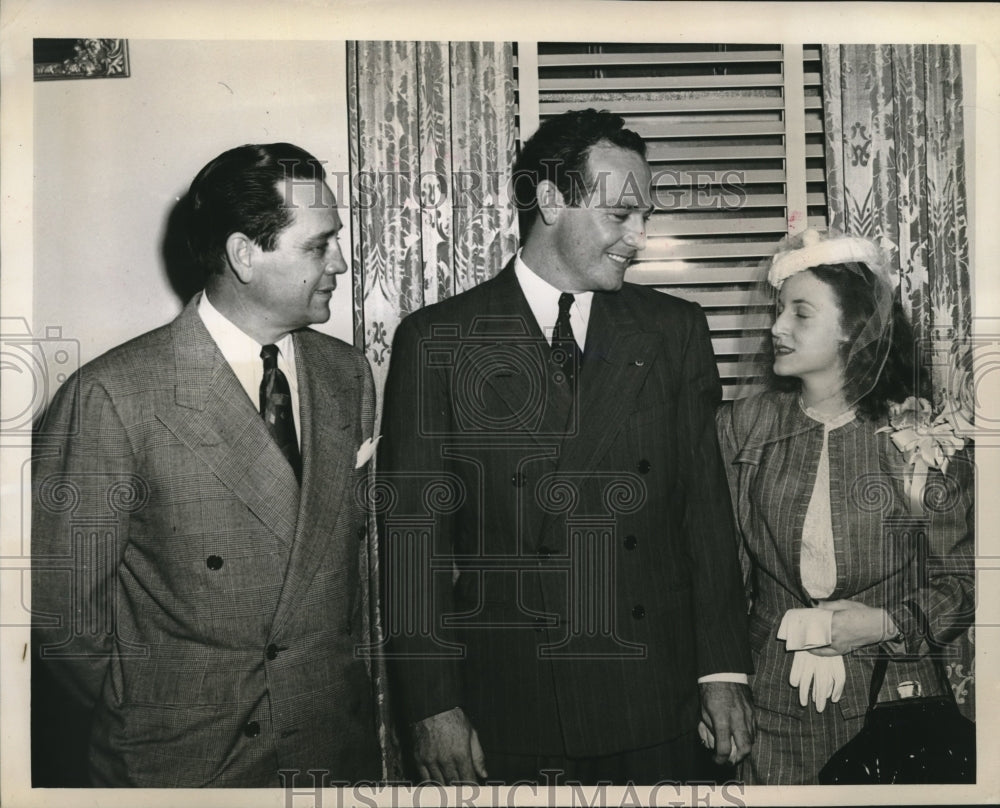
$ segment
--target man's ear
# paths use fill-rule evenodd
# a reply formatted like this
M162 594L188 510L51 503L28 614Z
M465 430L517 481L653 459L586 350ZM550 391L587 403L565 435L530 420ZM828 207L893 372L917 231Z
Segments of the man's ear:
M562 193L554 183L548 180L541 180L537 187L536 195L540 216L544 223L548 225L554 224L561 214L562 210L567 206Z
M253 259L257 246L251 238L240 232L234 232L226 239L226 255L230 267L242 283L249 283L253 276Z

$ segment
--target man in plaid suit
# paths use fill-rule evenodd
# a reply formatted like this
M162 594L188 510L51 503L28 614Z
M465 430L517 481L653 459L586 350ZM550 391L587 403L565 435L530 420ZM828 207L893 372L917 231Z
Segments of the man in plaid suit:
M355 489L365 472L374 408L374 387L368 363L356 349L307 327L327 320L336 276L347 269L337 241L341 223L320 162L299 147L282 143L236 147L211 161L195 178L186 201L187 233L194 260L208 273L206 286L171 323L130 341L87 364L59 390L37 434L33 482L33 570L34 660L59 690L34 693L36 711L53 702L86 717L89 783L99 786L187 787L200 786L312 787L316 769L331 781L377 779L381 773L367 666L352 653L362 633L358 563L367 521ZM283 416L284 438L273 431Z

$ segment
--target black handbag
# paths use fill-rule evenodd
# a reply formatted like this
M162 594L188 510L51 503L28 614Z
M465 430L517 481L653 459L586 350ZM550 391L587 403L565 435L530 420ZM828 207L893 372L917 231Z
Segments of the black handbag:
M933 664L946 694L938 696L907 698L878 704L877 700L887 669L889 657L883 650L875 664L871 683L869 703L862 731L834 754L820 771L818 776L820 784L943 784L976 783L976 747L975 724L961 715L941 660L932 647Z

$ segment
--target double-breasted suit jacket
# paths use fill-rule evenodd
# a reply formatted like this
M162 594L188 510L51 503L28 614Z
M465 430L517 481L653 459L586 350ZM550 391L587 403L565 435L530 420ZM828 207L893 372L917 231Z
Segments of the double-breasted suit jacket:
M396 333L387 384L379 460L386 630L397 703L410 722L460 705L470 717L486 750L588 757L644 747L694 730L697 719L697 677L708 673L750 670L745 617L726 483L712 423L720 389L704 316L696 305L627 283L616 293L594 293L582 368L575 378L565 378L521 291L512 264L487 283L406 317Z
M365 664L353 654L361 633L358 562L366 512L355 492L365 469L354 469L359 445L371 434L375 398L370 370L361 353L334 339L307 329L294 333L304 467L301 488L258 413L202 323L194 299L174 322L118 347L83 367L57 394L38 437L33 476L33 608L40 659L80 703L93 708L89 770L95 785L178 786L280 786L279 770L319 769L340 780L376 779L380 774L370 682Z

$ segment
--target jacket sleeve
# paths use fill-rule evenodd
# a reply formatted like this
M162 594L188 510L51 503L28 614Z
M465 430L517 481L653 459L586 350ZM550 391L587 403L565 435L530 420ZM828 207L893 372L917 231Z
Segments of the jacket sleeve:
M132 452L122 421L106 390L83 371L63 384L35 435L32 470L32 608L35 657L76 704L88 709L98 701L116 638L117 575L126 544L131 514L147 500L146 483L133 471Z
M687 466L686 481L685 530L694 572L693 589L698 676L727 672L751 672L744 591L737 553L738 545L732 513L729 488L716 434L715 413L721 398L721 387L704 313L698 308L684 349L677 431L678 439L685 443L683 458Z
M734 461L740 448L735 425L734 402L723 402L716 411L716 429L725 472L729 486L729 494L736 526L737 548L745 595L749 612L753 594L753 565L747 550L740 526L739 515L739 471Z
M453 477L441 449L441 436L448 434L452 424L447 378L443 370L424 362L426 339L411 316L401 323L395 335L385 393L378 467L379 507L379 531L383 576L382 591L390 675L401 720L411 723L462 705L461 669L452 632L443 625L443 616L455 611L449 570L431 570L429 557L446 558L452 554L454 524L450 515L433 506L440 495L447 499Z
M900 602L885 605L902 635L906 654L926 654L931 650L930 639L936 645L946 644L954 640L972 624L975 616L974 575L974 464L970 448L955 455L949 463L946 475L935 469L928 470L924 493L924 510L927 517L927 540L925 555L915 559L921 572L918 587L906 592Z

